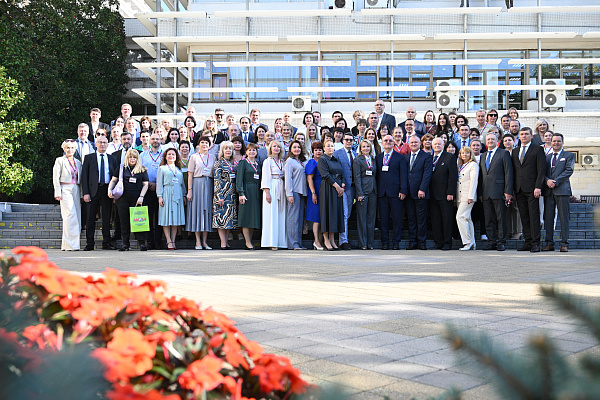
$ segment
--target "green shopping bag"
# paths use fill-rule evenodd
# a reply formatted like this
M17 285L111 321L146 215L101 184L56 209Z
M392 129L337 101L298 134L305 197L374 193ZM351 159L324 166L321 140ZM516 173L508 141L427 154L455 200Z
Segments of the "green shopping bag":
M136 206L134 207L130 207L130 226L131 232L147 232L150 230L149 225L148 206Z

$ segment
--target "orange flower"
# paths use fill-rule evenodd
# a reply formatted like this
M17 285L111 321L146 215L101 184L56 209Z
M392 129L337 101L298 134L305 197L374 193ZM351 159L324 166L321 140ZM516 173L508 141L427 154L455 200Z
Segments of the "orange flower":
M85 298L80 299L80 306L72 311L72 316L79 320L83 320L93 326L99 326L106 319L115 317L124 306L122 302L113 299L101 300L96 300ZM61 300L61 305L66 306L62 301Z
M30 347L35 343L40 349L44 349L47 346L57 350L61 347L61 343L59 343L59 339L55 332L54 332L44 324L38 324L40 325L26 327L23 332L23 336L30 341L28 347Z
M180 396L176 394L164 395L156 390L150 390L144 393L139 393L134 390L133 386L129 385L115 385L112 391L108 392L106 396L110 400L181 400Z
M149 342L153 343L154 345L158 345L162 346L165 342L172 342L176 339L177 335L174 331L167 331L165 332L157 332L147 335L146 335L145 339Z
M256 361L256 367L251 371L251 375L259 377L261 390L268 393L274 390L283 391L289 390L286 387L288 382L292 392L299 394L304 393L310 385L300 378L300 372L295 368L293 368L288 358L270 354L266 354Z
M21 258L21 262L30 261L47 261L48 259L47 255L45 251L38 247L32 246L20 246L13 248L12 252L16 255L23 255Z
M192 390L195 394L199 394L204 390L209 391L217 387L222 383L224 378L220 373L223 364L222 360L209 354L202 359L194 362L188 366L186 371L179 376L178 381L184 389Z
M236 330L235 326L235 322L227 317L223 314L215 311L210 308L202 311L201 319L207 324L215 326L220 328L225 331L232 328Z

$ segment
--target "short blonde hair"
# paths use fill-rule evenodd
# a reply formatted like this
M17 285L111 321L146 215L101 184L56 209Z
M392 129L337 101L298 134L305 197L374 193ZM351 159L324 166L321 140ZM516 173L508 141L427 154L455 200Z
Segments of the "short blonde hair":
M66 139L68 140L63 141L61 145L61 149L62 147L63 151L65 151L67 146L72 144L76 148L77 148L77 144L76 144L75 140L71 139Z
M280 151L277 158L281 160L284 156L284 148L282 143L276 140L272 140L269 144L267 148L267 153L269 157L273 157L272 149L273 145L277 145L280 149Z
M125 157L125 161L126 165L130 165L128 163L128 159L131 157L135 157L137 160L136 164L132 172L135 174L142 173L147 170L147 168L143 166L141 158L139 155L139 153L136 149L130 148L126 153Z
M233 151L232 152L230 159L234 157L235 151L233 143L230 141L224 141L220 143L220 145L218 155L218 159L225 159L224 154L224 150L225 148L229 148Z

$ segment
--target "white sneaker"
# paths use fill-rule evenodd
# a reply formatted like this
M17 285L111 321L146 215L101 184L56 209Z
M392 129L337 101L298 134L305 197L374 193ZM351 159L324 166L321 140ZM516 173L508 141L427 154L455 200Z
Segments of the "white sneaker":
M483 241L487 241L488 239L487 235L481 235L481 240Z

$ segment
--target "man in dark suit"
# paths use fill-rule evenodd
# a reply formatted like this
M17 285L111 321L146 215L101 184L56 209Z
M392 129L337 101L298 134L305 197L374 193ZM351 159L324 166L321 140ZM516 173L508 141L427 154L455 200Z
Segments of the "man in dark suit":
M520 146L512 150L512 155L514 178L514 189L523 227L523 232L525 240L525 245L517 250L523 251L540 252L541 229L540 222L539 199L544 182L546 170L546 162L544 150L541 146L536 146L531 143L532 135L532 130L528 127L524 127L519 130Z
M118 165L123 164L125 160L125 156L127 151L131 148L133 139L131 133L130 133L126 131L121 133L121 145L122 145L121 149L117 151L112 154L114 156L118 163Z
M427 222L427 217L430 185L432 173L432 158L430 154L420 150L421 141L416 134L409 138L408 142L411 152L405 156L409 168L408 177L408 190L406 206L409 228L410 241L407 250L417 249L426 250Z
M570 177L574 171L575 158L574 154L563 150L564 136L558 132L552 135L552 145L553 151L546 156L546 169L545 184L543 189L544 201L544 217L546 232L546 245L541 251L554 251L554 230L555 208L558 208L558 212L561 226L561 252L568 252L569 225L571 188L570 183Z
M454 214L453 209L454 196L456 195L458 175L456 155L443 151L444 145L443 139L439 138L434 138L432 142L432 147L434 152L433 159L433 169L430 186L431 192L430 207L430 211L432 226L432 233L437 249L446 250L451 250L452 246L452 234Z
M414 121L414 133L418 135L420 139L426 132L426 127L425 123L417 120L416 117L417 113L415 108L411 106L412 107L408 107L406 112L407 120L397 125L401 127L405 136L404 140L406 141L411 134L405 127L406 121L410 120Z
M481 156L479 180L481 189L481 196L486 224L486 231L488 238L488 244L483 250L493 250L504 251L506 248L506 241L508 237L507 208L505 205L505 200L511 200L513 191L513 166L511 157L508 151L498 147L498 139L495 133L489 133L486 137L486 144L488 151Z
M250 118L246 117L242 117L241 119L240 117L240 131L241 129L240 135L243 139L246 145L247 144L253 141L253 131L251 127L251 122Z
M77 137L76 142L77 147L75 152L74 157L83 163L85 156L94 152L95 152L95 148L93 144L93 140L91 143L88 139L89 135L89 131L87 123L79 123L77 130L78 139Z
M343 148L334 152L334 156L339 160L342 165L344 177L346 185L343 195L344 227L344 232L339 234L340 248L343 250L350 250L351 247L348 241L348 222L352 209L355 197L355 187L353 179L353 162L357 155L353 149L354 137L350 132L343 133ZM336 128L337 130L342 128Z
M396 126L396 121L395 116L388 114L384 112L385 108L385 104L384 104L383 100L378 99L375 103L375 111L378 117L379 122L377 128L381 127L381 125L388 125L388 131L391 133Z
M99 136L96 140L97 152L91 153L84 158L81 175L81 182L84 201L87 205L86 238L87 243L84 251L94 250L94 239L96 224L96 216L99 204L101 207L103 240L103 249L108 250L112 250L117 249L110 242L110 220L112 204L112 200L108 196L108 185L112 176L118 165L117 161L113 156L106 153L108 142L107 138L103 136Z
M98 108L92 108L90 112L90 117L91 121L87 123L89 132L88 135L88 139L90 142L94 142L95 134L98 129L103 129L107 131L105 132L110 132L110 127L107 123L100 122L101 114L101 110Z
M387 251L389 240L389 219L391 213L393 228L393 236L391 245L394 250L398 250L401 239L402 217L402 209L404 201L408 192L408 168L405 157L393 150L394 141L391 135L386 135L382 139L383 152L377 155L375 159L377 168L376 177L377 186L378 206L380 214L380 224L382 249Z

